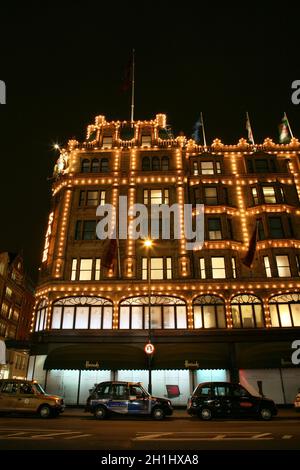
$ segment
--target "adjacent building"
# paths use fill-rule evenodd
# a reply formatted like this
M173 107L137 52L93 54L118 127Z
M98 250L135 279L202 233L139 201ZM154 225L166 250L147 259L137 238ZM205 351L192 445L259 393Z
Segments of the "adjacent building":
M300 161L300 142L294 137L288 145L280 145L267 138L261 144L251 145L244 139L233 145L226 145L216 138L210 146L202 146L182 135L174 137L164 115L159 113L153 120L129 122L107 121L104 116L96 116L95 124L88 126L86 140L82 143L72 140L62 149L55 168L52 187L52 205L47 228L32 325L32 346L28 376L38 378L48 391L63 394L68 404L83 404L93 384L110 378L142 381L148 387L149 361L144 349L150 334L155 351L151 361L153 393L170 396L175 404L185 404L192 389L198 382L209 380L236 380L273 398L278 403L291 403L300 385L300 369L292 363L292 342L300 337ZM100 219L96 214L97 206L112 203L118 209L119 196L127 196L129 205L140 202L150 209L153 204L180 204L179 220L172 222L170 240L156 239L148 249L141 239L135 240L129 229L128 238L118 240L117 247L97 238L96 228ZM205 242L201 250L187 250L184 228L183 204L204 204L205 218ZM255 249L254 261L250 269L244 262L250 246ZM113 264L107 264L108 253L113 253ZM174 238L175 229L180 231L181 238ZM161 230L163 219L160 215L158 222ZM151 304L149 332L149 299ZM135 217L128 214L128 223Z
M29 339L32 315L32 311L34 304L34 293L32 283L26 275L24 271L23 258L21 254L5 252L0 252L0 339L2 352L0 366L0 378L26 378L29 354Z

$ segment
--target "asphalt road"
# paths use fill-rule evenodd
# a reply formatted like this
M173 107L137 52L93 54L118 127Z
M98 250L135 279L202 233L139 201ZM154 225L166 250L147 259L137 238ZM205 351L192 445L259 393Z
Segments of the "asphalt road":
M280 410L278 416L269 422L265 422L253 420L223 420L219 419L208 422L204 422L196 418L188 416L184 410L175 411L173 416L163 421L154 421L149 418L135 417L121 417L117 416L105 421L98 421L91 415L77 409L70 409L57 419L43 420L37 417L21 416L1 416L0 421L0 450L7 450L141 450L224 450L263 449L300 450L300 414L292 410Z

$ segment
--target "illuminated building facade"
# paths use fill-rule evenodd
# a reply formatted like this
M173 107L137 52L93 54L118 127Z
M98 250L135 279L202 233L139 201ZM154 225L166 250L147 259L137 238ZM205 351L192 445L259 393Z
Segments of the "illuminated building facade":
M237 145L224 145L218 138L208 147L200 146L183 136L174 137L166 123L166 115L160 114L150 121L120 122L107 122L104 116L97 116L94 125L88 126L86 142L82 143L72 140L60 153L54 172L52 206L46 236L32 325L32 353L28 375L41 381L48 391L65 395L67 403L83 404L93 383L112 378L148 381L147 360L144 349L148 336L148 290L151 289L151 329L155 353L152 360L153 393L163 395L167 393L167 385L178 385L180 395L174 397L173 404L185 404L191 389L202 380L238 380L249 387L260 388L278 403L290 403L294 397L300 382L299 369L291 364L292 341L300 337L300 162L300 143L296 138L286 145L275 144L270 138L255 147L242 138ZM117 206L118 196L128 196L129 204L142 203L147 205L179 203L182 209L180 219L181 239L155 240L149 253L140 239L119 240L119 266L116 258L112 268L106 268L103 262L107 252L107 242L96 238L96 207L107 202ZM200 251L187 251L184 235L183 207L185 203L205 205L205 243ZM251 270L243 263L256 224L258 235L255 258Z
M34 292L31 284L24 271L22 254L4 252L0 252L0 341L4 357L0 361L0 378L26 378L29 355L29 339L32 316L32 311L34 304Z

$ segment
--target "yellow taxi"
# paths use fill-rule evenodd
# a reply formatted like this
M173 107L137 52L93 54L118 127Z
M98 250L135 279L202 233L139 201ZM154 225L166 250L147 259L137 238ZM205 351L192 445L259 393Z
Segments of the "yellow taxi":
M48 418L57 416L64 411L65 406L63 398L55 395L46 394L42 387L34 379L33 381L12 379L0 379L0 413L27 413L36 414L42 418Z

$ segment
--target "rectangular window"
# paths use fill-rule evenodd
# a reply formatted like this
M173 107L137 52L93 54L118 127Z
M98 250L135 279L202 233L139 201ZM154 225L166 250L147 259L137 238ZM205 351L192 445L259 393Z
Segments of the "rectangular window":
M88 327L89 311L89 307L83 306L77 306L76 308L76 312L75 329L87 329Z
M167 257L166 260L166 274L167 279L172 279L172 259L171 257Z
M108 137L103 137L103 141L102 146L104 149L111 149L112 147L112 136L106 136Z
M198 176L199 174L198 166L198 162L197 161L193 161L193 174L194 176Z
M208 175L214 174L214 169L213 162L211 161L202 161L201 160L200 165L201 174L210 174Z
M144 147L151 147L151 135L142 135L141 138L141 145Z
M96 221L94 220L85 220L87 221L83 221L83 228L82 239L85 240L94 240L96 237Z
M211 258L212 268L212 278L215 279L222 279L226 278L225 264L225 260L224 257L213 257Z
M93 191L95 190L91 191L87 191L87 196L86 205L89 206L97 206L98 204L98 192L97 190Z
M10 298L12 295L12 289L11 289L8 287L6 287L5 297L6 296L8 298Z
M106 191L102 190L100 192L100 203L101 207L103 205L105 205L106 197Z
M276 203L276 198L275 191L274 187L270 186L263 186L262 189L264 200L264 201L266 204L271 203Z
M270 264L268 255L263 257L264 264L266 275L266 277L272 277Z
M61 325L61 319L62 311L62 307L55 307L53 308L52 321L51 328L54 329L60 329Z
M93 260L91 259L82 259L81 258L80 263L79 279L80 281L85 280L92 280L92 268Z
M259 203L258 195L256 186L251 188L253 203L254 205L258 205Z
M95 260L95 272L94 279L96 280L100 280L101 264L101 260L102 259L98 258L96 259Z
M222 239L221 222L222 221L218 218L211 218L209 219L208 220L208 236L209 240L218 240Z
M237 277L236 270L236 261L234 257L232 257L231 260L232 268L232 272L233 278L236 278Z
M257 173L267 173L269 168L268 167L268 160L266 159L256 159L254 160L255 164L255 168Z
M280 277L291 277L291 273L289 261L289 257L286 255L277 255L276 257L276 261L278 273L279 278Z
M79 206L84 206L85 204L86 191L82 190L84 191L80 191L79 204Z
M256 222L258 222L258 239L260 240L264 240L265 238L263 223L261 219L260 219Z
M150 261L150 279L153 280L157 280L164 279L163 260L163 258L151 258ZM148 258L143 258L142 261L142 279L144 280L148 279Z
M77 259L72 259L72 265L71 276L71 280L74 281L76 280L77 266Z
M203 258L199 258L200 272L200 278L202 279L206 279L205 261L205 259Z
M269 220L269 226L270 234L271 238L284 238L284 233L281 218L279 217L271 217L267 220Z
M208 205L217 205L218 203L217 187L206 187L205 189L204 187L205 203Z
M218 161L215 162L216 166L216 173L219 174L221 173L221 163Z
M73 329L74 317L74 307L64 307L63 321L62 325L62 329Z
M102 309L101 307L93 306L91 308L90 325L90 329L101 329L101 325Z
M160 189L155 189L151 190L144 190L144 195L143 200L144 198L144 204L147 205L150 203L151 205L164 204L168 204L169 202L169 190L167 189L162 190Z

